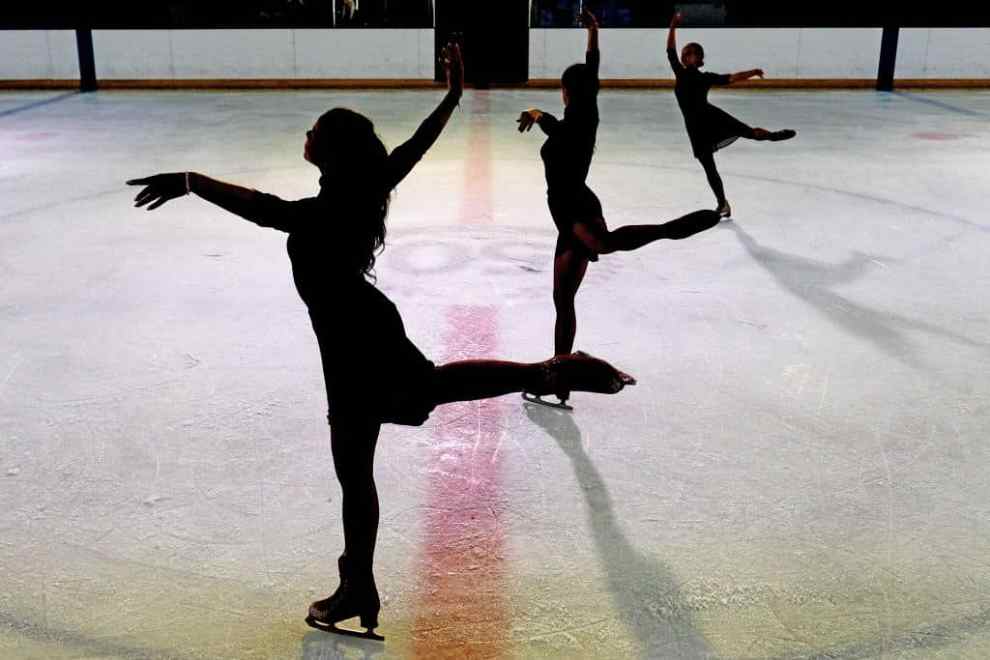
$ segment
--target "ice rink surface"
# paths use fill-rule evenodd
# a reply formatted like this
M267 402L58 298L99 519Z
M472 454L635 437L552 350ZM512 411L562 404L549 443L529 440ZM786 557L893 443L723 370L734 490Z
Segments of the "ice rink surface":
M668 241L592 263L578 299L578 346L636 375L640 384L613 397L577 393L573 415L526 407L517 396L440 408L423 427L384 427L376 459L383 519L376 562L385 646L325 635L303 625L308 602L333 590L342 535L316 341L292 283L282 233L254 226L195 198L179 199L152 213L133 208L125 178L190 169L294 199L316 193L318 172L302 160L304 133L323 110L340 105L367 113L390 149L408 137L441 97L441 92L3 93L0 102L0 652L3 658L985 658L990 656L990 228L990 92L713 92L712 101L756 127L798 129L797 140L775 144L740 141L717 156L735 219L683 242ZM399 305L410 336L432 360L489 356L543 360L552 350L551 260L555 231L546 209L539 134L515 131L517 113L533 105L560 114L560 95L550 91L469 91L445 134L395 194L377 284ZM670 91L605 91L591 184L601 197L610 227L665 220L714 203Z

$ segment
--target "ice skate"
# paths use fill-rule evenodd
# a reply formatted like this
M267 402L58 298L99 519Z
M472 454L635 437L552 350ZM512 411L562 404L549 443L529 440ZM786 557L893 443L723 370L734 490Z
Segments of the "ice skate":
M558 401L556 402L544 399L542 395L537 395L526 392L522 392L522 398L527 402L565 411L573 411L573 407L566 403L569 397L556 394Z
M380 610L380 601L373 576L369 572L362 578L353 571L345 556L341 556L338 561L340 576L340 585L334 594L325 599L312 603L305 621L309 626L326 632L380 641L384 641L384 637L375 633L374 629L378 626L378 614ZM336 624L359 616L361 627L366 629L362 632L338 627Z
M573 410L566 402L572 390L611 394L617 393L625 387L637 383L633 377L616 369L612 365L581 351L567 355L559 355L543 363L543 386L540 391L523 391L523 398L529 402L565 410ZM541 397L554 394L560 399L556 404Z
M794 138L796 135L796 131L789 129L782 130L776 131L770 133L767 140L774 141L782 141Z
M725 218L731 218L731 208L728 202L724 200L719 206L716 210L720 217Z
M314 628L325 632L377 641L385 641L384 637L374 632L374 626L368 626L363 623L361 625L367 629L364 632L342 628L334 624L327 624L310 615L306 618L305 622L310 626Z

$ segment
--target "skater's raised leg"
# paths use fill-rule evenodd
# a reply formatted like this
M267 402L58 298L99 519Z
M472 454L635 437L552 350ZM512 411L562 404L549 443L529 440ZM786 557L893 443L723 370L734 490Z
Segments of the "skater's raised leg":
M681 240L716 226L719 222L719 216L716 211L706 210L699 210L665 223L650 225L628 225L611 231L600 225L585 223L575 223L574 231L579 240L590 250L598 254L605 254L621 251L632 251L661 239Z
M626 386L634 384L636 380L600 359L580 352L574 354L558 356L546 361L537 363L524 363L494 360L467 360L448 363L436 368L433 379L434 394L433 401L436 405L453 402L489 398L522 391L540 395L572 390L605 393L616 393Z

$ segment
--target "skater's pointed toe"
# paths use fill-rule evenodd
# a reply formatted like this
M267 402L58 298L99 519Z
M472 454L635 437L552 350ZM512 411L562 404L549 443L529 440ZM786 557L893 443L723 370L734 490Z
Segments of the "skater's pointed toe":
M770 139L773 141L779 141L788 140L796 137L797 133L794 129L785 129L783 130L777 131L771 134Z
M611 387L609 393L617 393L621 391L626 387L636 385L636 379L630 375L617 370Z
M617 369L609 363L593 356L583 351L577 351L571 355L580 360L596 371L595 378L603 377L606 381L602 387L596 387L590 383L587 389L594 392L613 394L622 390L626 385L635 384L635 378Z
M307 614L307 622L311 624L314 623L321 623L328 626L332 623L331 618L331 598L327 598L322 601L313 602L309 607Z

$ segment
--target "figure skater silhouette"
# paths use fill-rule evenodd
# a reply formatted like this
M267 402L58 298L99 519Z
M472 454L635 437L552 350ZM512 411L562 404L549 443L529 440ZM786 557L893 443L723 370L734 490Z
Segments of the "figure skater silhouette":
M308 310L318 342L326 385L334 467L343 492L344 553L338 559L340 585L332 595L311 605L306 622L320 629L376 639L380 603L372 567L379 522L379 505L373 472L373 459L381 424L422 425L437 404L492 397L525 390L546 394L563 388L612 394L636 381L603 361L580 352L530 364L492 360L469 360L434 366L406 336L401 317L393 303L370 282L376 255L383 246L391 191L412 169L440 135L462 96L463 66L459 46L450 43L441 56L448 83L448 93L409 140L388 153L368 118L348 109L334 108L323 114L306 134L304 158L321 170L320 189L316 196L294 201L220 181L195 172L159 174L126 182L144 187L135 198L136 206L155 210L170 200L192 193L251 222L288 233L287 249L297 290ZM335 623L358 616L365 633L336 628Z

